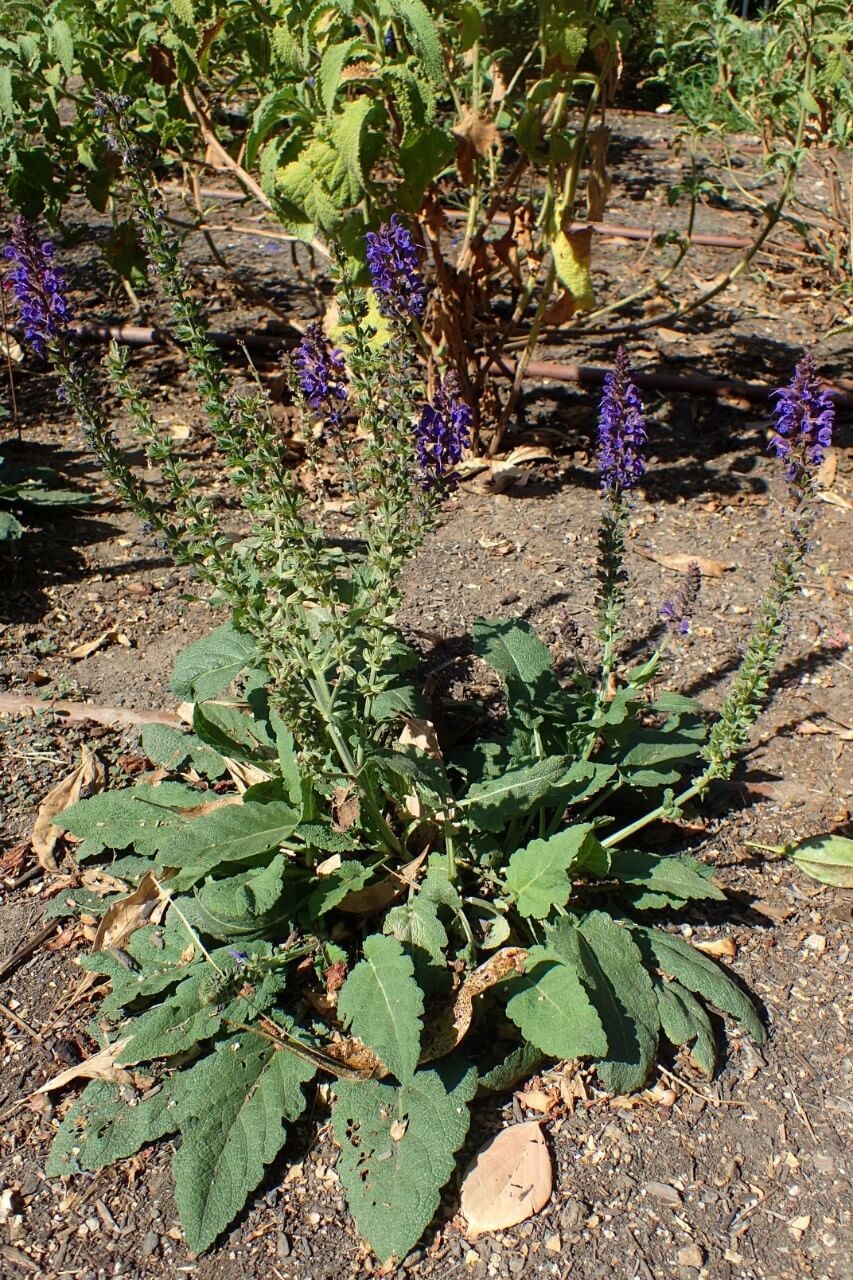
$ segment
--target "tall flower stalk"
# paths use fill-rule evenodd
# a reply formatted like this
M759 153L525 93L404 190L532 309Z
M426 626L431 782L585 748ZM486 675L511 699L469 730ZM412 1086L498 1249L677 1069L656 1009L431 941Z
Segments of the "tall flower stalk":
M607 848L621 843L654 821L664 816L676 816L687 802L702 794L713 780L730 776L736 761L748 745L749 734L768 701L772 673L783 646L791 603L798 589L815 514L817 487L816 471L831 443L835 409L831 396L822 388L813 356L806 354L797 366L790 386L775 393L774 424L778 435L771 448L785 463L785 479L790 497L785 537L774 559L770 581L738 669L702 752L706 767L691 785L677 796L670 795L661 806L602 841Z
M631 508L631 494L645 473L644 452L646 437L643 403L633 380L626 350L620 346L617 352L613 370L606 375L598 422L598 459L600 486L605 504L600 524L597 569L598 589L599 637L602 648L601 675L599 702L611 695L618 647L621 636L621 617L625 601L625 535Z

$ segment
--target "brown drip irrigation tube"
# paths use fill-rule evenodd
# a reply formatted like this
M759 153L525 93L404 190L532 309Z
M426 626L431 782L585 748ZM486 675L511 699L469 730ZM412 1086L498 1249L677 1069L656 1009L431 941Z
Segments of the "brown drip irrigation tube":
M731 379L719 379L703 375L635 371L632 378L639 387L648 390L716 397L736 396L758 403L765 402L777 387ZM172 345L172 339L166 331L140 326L109 326L83 322L69 326L82 341L97 343L115 341L135 347ZM525 377L553 381L597 386L603 383L608 369L571 363L532 361L527 368ZM247 349L272 356L292 347L295 340L284 334L253 334L241 335L219 331L211 331L209 337L214 344L224 350ZM840 407L853 407L853 380L841 379L825 385ZM517 364L511 357L492 361L491 371L497 375L512 378Z

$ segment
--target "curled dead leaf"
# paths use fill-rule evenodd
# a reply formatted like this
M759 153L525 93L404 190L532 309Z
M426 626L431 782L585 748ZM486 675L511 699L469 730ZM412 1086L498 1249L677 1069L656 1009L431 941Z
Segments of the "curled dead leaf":
M55 872L59 869L54 854L55 846L63 832L52 821L66 809L79 801L85 790L86 794L92 794L103 789L105 782L105 770L97 757L87 746L81 745L81 764L49 792L40 806L31 836L32 847L40 866L46 871Z
M661 554L644 549L638 548L645 557L665 568L680 572L686 572L691 564L697 564L703 577L722 577L724 573L736 569L736 564L712 558L684 553Z
M349 914L371 914L388 906L412 886L429 850L424 851L402 867L374 885L370 885L363 889L350 892L338 905L338 909Z
M466 1236L470 1241L484 1233L505 1229L524 1221L542 1209L551 1197L553 1183L551 1159L538 1120L506 1128L479 1151L463 1180L460 1206L467 1225Z
M332 798L332 826L334 830L341 832L347 831L358 821L360 810L360 804L358 794L349 786L341 786L334 790Z
M123 948L135 930L149 923L157 923L168 904L167 899L161 894L160 885L153 873L149 872L144 876L135 890L124 898L110 906L100 921L92 946L94 952L115 948ZM166 869L160 879L166 881L176 874L175 870Z
M719 958L734 958L737 954L738 949L735 940L730 937L693 943L695 948L707 955Z
M398 738L398 745L403 746L413 746L417 749L437 759L441 759L442 755L435 728L432 721L403 716L404 726Z
M115 1083L128 1083L132 1078L127 1070L116 1065L116 1060L133 1037L127 1036L117 1040L87 1059L64 1070L43 1084L35 1091L36 1095L44 1094L59 1089L79 1079L97 1079Z

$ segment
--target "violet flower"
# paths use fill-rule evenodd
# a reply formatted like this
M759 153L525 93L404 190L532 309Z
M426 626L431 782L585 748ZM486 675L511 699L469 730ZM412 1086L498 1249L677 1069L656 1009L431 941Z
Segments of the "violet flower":
M690 630L690 625L695 609L701 587L701 573L699 564L693 560L688 566L681 586L673 598L663 603L659 615L664 619L667 628L672 634L687 635Z
M613 370L606 375L599 413L598 432L598 460L601 487L604 492L616 498L635 487L646 471L642 451L646 441L643 404L636 386L631 382L631 371L626 351L621 345L616 354Z
M346 367L342 352L331 344L318 321L308 326L293 357L293 364L299 385L307 403L316 413L324 418L329 428L335 431L340 428L344 405L347 399Z
M378 232L366 233L366 259L372 286L377 297L380 312L388 319L421 321L426 309L426 289L421 274L421 251L398 214L394 214L389 223L383 223Z
M460 399L456 376L451 371L445 377L436 394L433 403L425 403L416 427L416 449L420 479L425 489L433 489L448 479L448 473L461 459L463 449L469 445L472 414L470 407Z
M36 235L35 228L24 216L17 216L13 224L10 243L4 247L3 253L12 265L7 275L7 284L15 296L26 342L37 355L44 356L49 343L57 340L66 329L71 313L65 295L65 283L63 273L54 263L54 250L50 242L40 242Z
M830 393L822 387L814 357L807 352L796 366L790 386L772 393L777 399L773 411L776 434L769 446L779 457L787 460L786 477L791 484L800 480L805 472L821 464L830 445L834 420L834 405Z

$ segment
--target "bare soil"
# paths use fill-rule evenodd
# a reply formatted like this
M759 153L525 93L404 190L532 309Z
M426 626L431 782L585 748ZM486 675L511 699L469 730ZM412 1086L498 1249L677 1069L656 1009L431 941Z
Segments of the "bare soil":
M628 1100L609 1098L585 1077L586 1098L559 1102L544 1124L556 1171L554 1197L539 1217L506 1233L465 1241L452 1184L435 1224L394 1275L433 1280L461 1277L634 1277L650 1280L837 1280L850 1275L853 1102L849 1008L852 893L818 886L765 847L831 830L850 830L852 472L848 415L840 414L831 495L822 508L771 705L733 782L717 789L685 831L661 825L651 838L656 848L686 849L710 863L731 897L723 910L687 913L677 924L694 941L732 940L731 968L763 1003L770 1036L762 1051L734 1035L713 1083L694 1078L683 1061L664 1061L650 1091ZM0 1089L0 1277L112 1277L313 1280L376 1272L345 1211L323 1101L300 1127L237 1223L206 1256L193 1260L182 1243L172 1192L168 1141L113 1169L52 1183L42 1175L47 1146L75 1091L27 1102L42 1081L93 1051L85 1030L94 1009L71 999L80 977L74 958L84 944L77 924L69 921L2 980L3 1074ZM97 499L90 512L49 515L16 546L0 548L3 690L143 709L174 707L167 676L176 653L220 619L128 513L114 504L53 392L51 375L26 366L15 373L22 441L4 442L3 455L52 466ZM508 446L545 443L552 450L501 490L483 473L464 482L434 535L407 571L403 624L428 655L436 680L464 686L472 671L464 636L476 616L525 617L549 640L565 607L594 652L593 571L598 510L593 451L595 395L535 383L528 388ZM694 632L671 650L662 682L716 707L737 662L767 577L784 499L776 464L766 451L767 414L743 401L650 396L650 469L630 530L632 655L647 650L678 576L654 559L675 552L718 559L730 567L705 581ZM715 304L675 329L649 327L630 346L637 367L783 382L806 345L829 377L849 370L850 338L825 336L838 316L831 281L812 259L766 259ZM94 747L118 785L140 765L137 734L87 724L74 726L47 712L3 719L1 963L38 930L58 882L39 873L27 841L41 798L78 763L81 743ZM281 244L221 233L237 276L210 264L200 239L188 243L218 328L254 328L269 318L245 302L248 285L305 319L314 301ZM219 504L226 527L240 527L233 499L177 353L148 348L134 355L134 368ZM665 223L665 189L680 165L663 122L626 117L618 123L620 148L632 158L607 215L611 221ZM125 298L102 296L93 247L103 230L90 218L90 234L74 254L77 313L99 321L134 318ZM603 241L594 262L601 296L653 276L656 262L641 246ZM477 1106L467 1156L500 1124L537 1116L516 1098ZM593 365L613 356L612 334L575 339L561 354ZM706 282L732 262L726 252L696 251L691 271ZM744 230L750 214L718 208L701 214L717 230ZM246 226L255 212L223 206L223 224ZM77 660L70 651L102 636L100 648ZM744 181L759 176L745 153ZM542 1083L560 1090L557 1070Z

